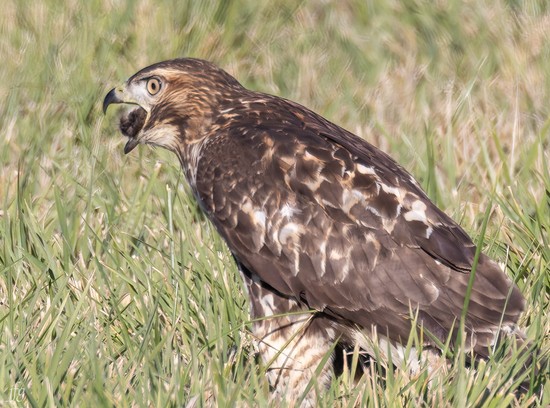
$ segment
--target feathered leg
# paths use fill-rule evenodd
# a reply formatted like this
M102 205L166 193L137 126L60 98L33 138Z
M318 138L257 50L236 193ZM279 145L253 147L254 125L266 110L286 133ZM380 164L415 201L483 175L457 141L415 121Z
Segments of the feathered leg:
M271 400L276 401L285 401L290 407L301 401L301 406L316 406L315 390L328 386L332 373L332 356L328 355L333 347L335 338L335 331L330 320L311 311L295 300L280 294L261 281L240 265L240 269L250 298L251 316L254 321L252 328L253 334L256 339L259 353L267 368L267 375L272 391Z

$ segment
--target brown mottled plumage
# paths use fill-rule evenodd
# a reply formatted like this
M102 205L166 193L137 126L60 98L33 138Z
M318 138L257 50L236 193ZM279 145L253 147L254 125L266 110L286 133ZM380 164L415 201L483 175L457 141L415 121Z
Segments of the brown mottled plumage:
M431 202L412 176L387 155L370 144L295 102L245 89L232 76L208 62L194 59L179 59L156 64L141 70L105 97L104 110L112 103L130 103L138 106L121 120L121 132L130 138L124 150L127 154L140 143L159 145L177 154L195 197L235 257L249 294L253 319L309 310L317 312L273 317L255 321L253 329L263 360L273 362L268 376L276 394L293 401L299 398L326 353L332 348L335 341L369 350L369 341L375 338L391 348L393 362L404 356L400 345L408 341L411 330L411 315L417 315L424 332L425 349L430 350L456 333L476 249L466 232ZM465 323L467 344L477 357L487 357L499 332L518 333L516 323L525 303L519 290L490 258L480 255ZM319 371L318 383L327 384L331 373L327 366Z

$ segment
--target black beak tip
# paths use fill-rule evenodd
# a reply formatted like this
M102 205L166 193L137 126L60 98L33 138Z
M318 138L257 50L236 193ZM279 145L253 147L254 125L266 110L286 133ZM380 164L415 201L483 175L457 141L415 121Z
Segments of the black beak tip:
M109 105L115 103L121 103L120 99L117 97L115 87L108 92L103 102L103 113L105 114Z
M130 138L126 144L124 148L124 154L127 154L131 152L139 143L136 139L132 138Z

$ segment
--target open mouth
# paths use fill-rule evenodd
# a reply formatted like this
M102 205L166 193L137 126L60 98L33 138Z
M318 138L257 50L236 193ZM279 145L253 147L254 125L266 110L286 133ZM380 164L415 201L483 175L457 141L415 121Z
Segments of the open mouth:
M147 113L142 107L138 107L125 113L120 117L119 126L121 133L125 136L129 138L129 140L125 146L124 153L127 154L136 147L139 143L136 137L144 126L146 119Z

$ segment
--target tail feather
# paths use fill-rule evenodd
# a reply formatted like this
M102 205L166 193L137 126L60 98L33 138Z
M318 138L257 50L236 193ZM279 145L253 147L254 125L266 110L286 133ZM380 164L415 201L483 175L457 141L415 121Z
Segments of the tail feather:
M512 367L521 367L516 370L511 370L516 374L511 377L514 382L520 381L515 391L517 397L536 394L540 393L544 385L548 382L549 378L550 368L548 355L541 350L536 344L527 340L524 334L519 329L512 332L506 333L502 333L488 345L478 344L474 347L476 358L489 359L506 359L513 360Z

